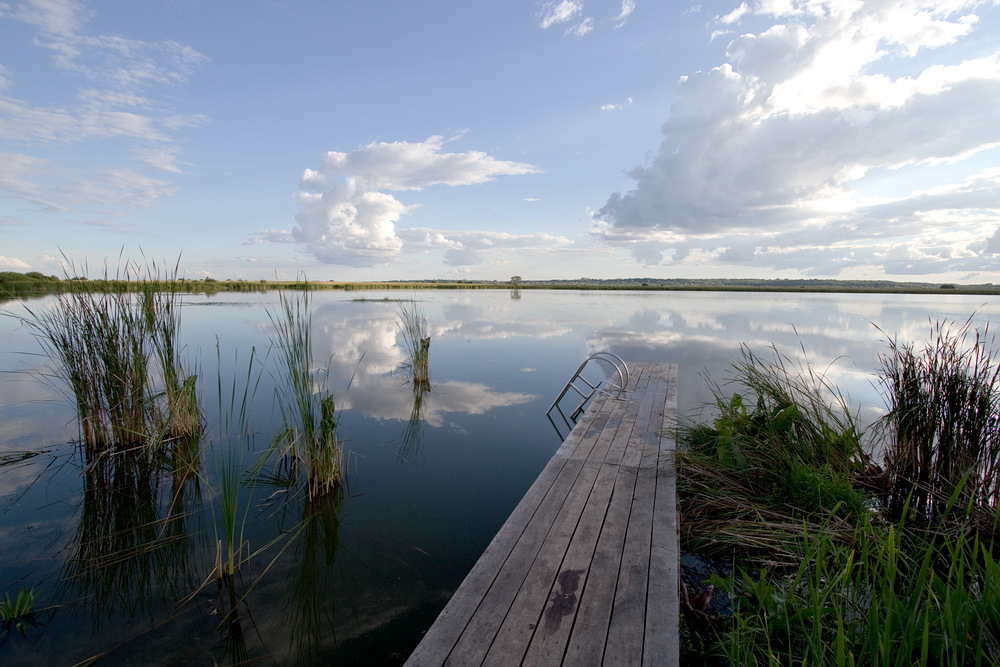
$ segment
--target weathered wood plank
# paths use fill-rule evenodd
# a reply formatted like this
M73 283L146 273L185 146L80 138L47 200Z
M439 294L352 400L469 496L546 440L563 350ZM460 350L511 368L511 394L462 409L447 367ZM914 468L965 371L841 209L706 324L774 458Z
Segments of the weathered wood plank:
M646 638L644 643L643 666L676 667L679 663L679 547L676 507L676 475L673 456L676 444L672 433L677 407L677 366L668 366L663 370L670 370L665 379L666 386L657 462L656 496L650 560L646 618Z
M651 417L656 409L657 403L662 403L662 396L657 396L655 392L649 390L657 386L656 378L651 378L651 372L644 375L647 381L646 391L642 394L642 399L635 411L635 421L625 450L622 455L621 463L624 465L639 466L645 449L649 446L648 434L650 430Z
M610 408L606 407L606 402L610 399L606 394L595 398L592 410L584 413L556 451L553 456L567 458L565 457L587 458L586 454L593 448L595 442L605 430L611 416Z
M668 416L676 413L676 366L658 366L655 375L655 380L646 390L661 399L654 402L646 435L646 442L640 462L640 467L660 467L660 453L663 448L664 438L670 435L665 431L673 425Z
M649 568L649 582L645 623L646 631L642 664L648 666L674 667L679 664L679 600L678 593L679 571L679 555L676 512L676 477L673 471L666 472L661 470L656 478L656 508L654 518Z
M496 634L526 576L529 569L544 541L583 465L582 461L568 458L560 473L532 516L500 568L499 572L484 596L474 616L455 645L446 664L465 665L480 664L489 649Z
M678 559L671 435L663 428L676 414L676 366L660 364L630 364L630 382L622 399L611 393L597 396L509 518L412 655L406 665L540 665L617 664L677 665L677 577Z
M612 446L615 439L624 428L629 427L628 416L630 402L610 397L605 405L605 409L608 413L608 418L603 430L590 448L579 448L573 453L572 457L599 462L603 462L608 451Z
M543 666L560 664L575 621L578 607L590 577L593 558L606 516L618 473L618 467L601 465L597 479L586 507L565 556L560 574L566 571L565 580L558 583L550 592L542 617L537 623L536 630L522 664L528 666Z
M609 665L641 665L645 629L648 575L656 484L656 469L638 469L618 578L618 582L609 627L603 662Z
M563 663L569 665L599 665L604 652L609 621L611 616L627 528L627 522L620 520L628 515L635 486L637 469L619 467L612 496L608 508L609 519L604 522L577 614L576 621L571 633Z
M565 596L570 588L577 588L580 573L566 573L559 570L586 507L599 474L601 467L593 463L584 462L583 468L526 576L486 657L484 665L507 665L518 662L524 654L546 607L547 597L543 591L552 591L555 586L555 606L550 610L555 614L571 611L565 603L569 601Z

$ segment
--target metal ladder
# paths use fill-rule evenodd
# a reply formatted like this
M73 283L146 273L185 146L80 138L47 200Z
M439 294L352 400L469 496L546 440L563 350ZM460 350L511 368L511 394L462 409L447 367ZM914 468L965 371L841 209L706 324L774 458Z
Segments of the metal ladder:
M585 406L600 388L606 384L612 385L607 391L616 391L616 397L620 398L629 380L629 373L626 362L612 352L602 351L593 354L586 358L563 388L546 412L551 417L550 413L557 408L560 402L571 389L581 396L582 400L570 414L569 419L575 423L581 414L585 411ZM618 380L616 389L613 383L600 380L593 384L581 374L591 362L601 362L611 365ZM582 382L583 388L579 386ZM563 414L560 407L559 412Z

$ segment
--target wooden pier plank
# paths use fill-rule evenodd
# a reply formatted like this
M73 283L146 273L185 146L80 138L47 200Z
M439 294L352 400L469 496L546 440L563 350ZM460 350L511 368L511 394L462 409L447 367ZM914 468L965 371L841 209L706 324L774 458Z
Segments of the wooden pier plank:
M560 574L565 580L558 588L551 591L543 614L522 664L539 666L560 664L573 629L579 603L591 575L591 567L619 470L613 466L600 466L597 480L592 490L590 499L564 558Z
M410 657L406 665L558 665L677 665L678 560L675 491L671 437L663 430L676 415L676 366L665 364L630 364L630 382L620 398L616 393L598 395L564 441Z
M612 612L627 529L627 524L620 519L628 515L635 484L637 469L620 468L608 508L608 516L616 518L604 522L581 599L563 663L567 665L597 665L601 664L607 637L608 628Z

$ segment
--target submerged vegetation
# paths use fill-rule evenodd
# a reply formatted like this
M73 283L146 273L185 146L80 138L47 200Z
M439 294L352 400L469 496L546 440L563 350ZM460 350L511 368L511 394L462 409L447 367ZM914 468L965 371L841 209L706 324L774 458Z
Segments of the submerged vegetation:
M775 350L769 360L744 349L732 379L741 389L728 396L715 384L717 416L711 423L685 423L678 428L678 500L683 548L716 565L716 572L703 581L686 581L682 598L687 663L746 665L803 664L990 665L1000 660L1000 566L997 561L1000 531L997 498L999 388L996 365L989 357L984 333L938 324L924 350L889 341L890 353L882 358L882 383L888 392L888 413L864 434L838 391L807 363L796 365Z
M8 592L0 603L0 623L3 627L6 639L13 630L22 635L26 635L26 626L36 626L40 624L37 615L38 611L35 605L35 593L33 589L21 588L12 600Z

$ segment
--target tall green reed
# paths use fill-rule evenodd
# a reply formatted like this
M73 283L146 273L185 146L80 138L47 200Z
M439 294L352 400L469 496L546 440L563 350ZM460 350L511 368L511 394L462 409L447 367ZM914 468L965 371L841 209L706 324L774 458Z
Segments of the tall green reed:
M275 332L271 342L278 352L280 386L276 391L276 402L282 414L283 426L274 439L273 448L286 463L290 479L304 473L306 497L315 497L334 492L343 480L342 445L336 433L337 423L334 398L325 387L328 370L314 366L311 333L312 326L309 291L303 291L300 297L280 295L280 315L268 312Z
M429 389L429 348L431 340L425 316L420 308L412 303L408 305L404 303L399 306L398 315L398 324L402 333L404 346L408 355L408 364L411 370L415 388Z
M196 385L197 376L186 371L180 354L179 339L182 304L177 290L179 261L162 279L155 263L147 270L148 278L142 281L139 300L162 382L162 390L166 406L166 430L171 437L190 437L200 433L202 426L202 412L198 400Z
M180 320L180 306L176 292L162 292L156 266L147 267L145 276L135 262L127 261L106 290L96 290L74 282L70 291L57 295L52 309L35 311L29 308L25 322L54 363L53 377L67 388L73 399L78 417L81 441L87 447L98 451L109 446L128 447L140 444L158 444L168 437L196 436L201 426L194 376L186 374L180 361L177 343ZM138 283L142 289L131 291L127 286Z
M889 338L889 353L881 355L883 386L887 389L888 412L879 424L885 437L888 484L887 505L896 517L907 504L914 518L925 520L937 514L961 479L969 474L976 483L961 487L977 505L996 507L1000 497L1000 367L990 357L986 330L971 329L971 318L959 327L946 321L933 324L929 341L921 348Z

